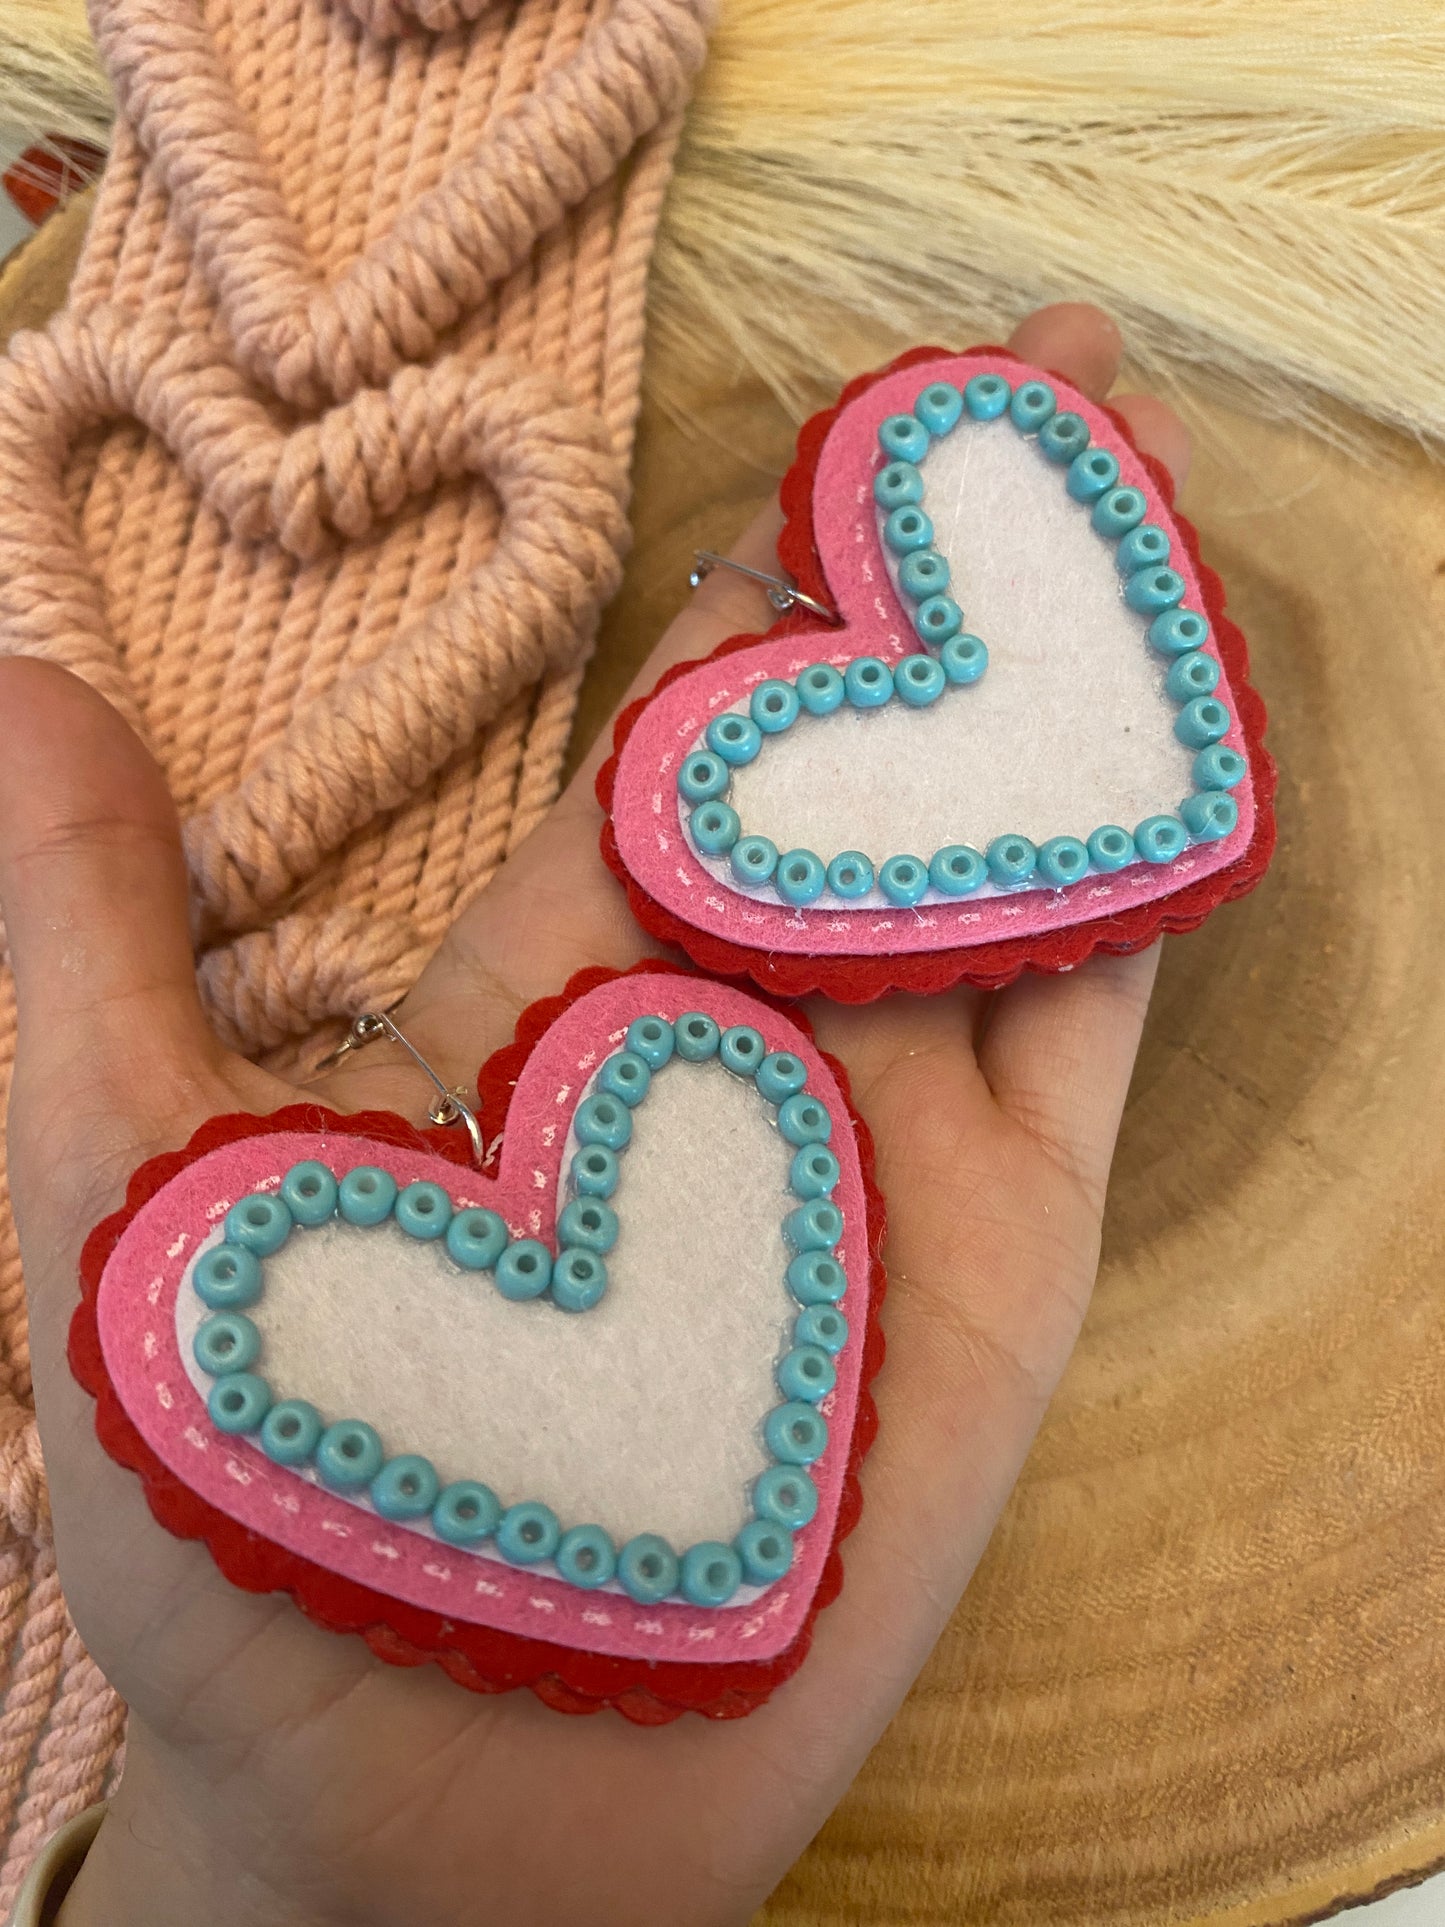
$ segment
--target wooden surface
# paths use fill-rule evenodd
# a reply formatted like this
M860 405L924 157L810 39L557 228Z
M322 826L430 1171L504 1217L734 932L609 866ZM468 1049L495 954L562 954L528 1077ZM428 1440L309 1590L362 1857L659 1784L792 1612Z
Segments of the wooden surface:
M1252 643L1281 773L1279 860L1258 894L1169 946L1118 1153L1100 1288L1078 1355L984 1566L920 1682L845 1802L760 1918L771 1927L1262 1927L1314 1917L1445 1858L1445 1003L1440 956L1445 930L1445 479L1416 456L1372 473L1287 432L1223 415L1198 394L1185 402L1205 446L1186 500ZM791 429L758 390L699 378L695 434L646 412L638 462L638 545L583 698L580 749L684 596L691 548L726 545L786 462ZM37 301L12 270L0 299Z

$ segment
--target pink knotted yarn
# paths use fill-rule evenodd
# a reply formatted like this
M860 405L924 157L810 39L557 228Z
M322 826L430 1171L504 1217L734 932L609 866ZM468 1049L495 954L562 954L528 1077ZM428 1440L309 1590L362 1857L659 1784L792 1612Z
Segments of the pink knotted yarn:
M18 337L0 371L0 651L44 655L84 675L129 717L165 768L186 825L201 990L227 1043L284 1067L303 1058L318 1028L401 995L455 916L552 800L583 663L625 551L627 476L639 386L646 270L684 103L704 53L714 0L92 0L92 22L121 107L113 149L67 309L44 334ZM33 1412L19 1256L7 1205L0 1213L0 1645L9 1660L0 1703L0 1912L46 1834L97 1796L114 1770L124 1711L78 1642L59 1593ZM0 1095L7 1091L16 1029L13 984L0 970Z

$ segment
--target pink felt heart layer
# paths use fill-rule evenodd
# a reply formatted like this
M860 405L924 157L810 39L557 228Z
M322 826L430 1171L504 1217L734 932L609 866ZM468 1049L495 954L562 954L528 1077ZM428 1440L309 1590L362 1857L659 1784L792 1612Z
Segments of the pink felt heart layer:
M670 1602L642 1609L621 1593L585 1593L538 1572L445 1546L429 1535L392 1524L270 1461L257 1449L217 1431L179 1355L175 1303L197 1249L236 1198L275 1185L291 1163L315 1157L340 1173L359 1163L380 1164L404 1184L423 1177L442 1184L458 1204L484 1204L502 1213L516 1235L551 1238L568 1122L588 1078L637 1015L704 1009L723 1026L747 1022L761 1031L770 1050L790 1050L806 1063L812 1088L841 1125L850 1112L825 1058L795 1024L742 992L670 972L633 974L606 982L571 1005L544 1033L525 1062L510 1104L495 1179L475 1174L426 1150L323 1131L246 1136L204 1154L173 1175L131 1218L103 1267L94 1310L106 1372L128 1418L157 1460L211 1508L319 1568L444 1619L601 1655L693 1665L764 1661L792 1647L811 1613L835 1536L858 1414L870 1268L867 1201L857 1145L845 1128L833 1136L843 1173L834 1196L843 1212L850 1337L837 1362L838 1384L823 1408L831 1433L826 1453L812 1469L821 1500L816 1518L797 1535L791 1573L749 1605L711 1610ZM421 1449L422 1441L388 1441L394 1449ZM305 1397L306 1387L286 1386L278 1393Z
M1119 419L1056 376L1030 369L1005 351L979 350L963 356L916 353L847 391L839 408L807 425L783 495L791 520L781 548L805 590L832 600L844 623L834 630L796 614L782 620L768 638L735 638L702 663L680 666L618 723L616 756L599 777L599 794L609 813L603 852L627 884L633 909L650 930L682 945L705 967L733 973L743 968L765 986L792 994L817 988L852 1002L894 987L933 991L960 980L999 984L1025 968L1070 968L1093 948L1135 949L1164 929L1193 927L1216 902L1252 886L1265 866L1273 840L1273 768L1259 741L1264 712L1248 681L1242 638L1225 616L1218 579L1200 565L1192 528L1174 513L1165 475L1134 448ZM872 654L892 662L921 648L884 563L871 484L878 461L877 427L888 415L910 411L921 389L939 379L961 387L979 373L1048 380L1065 408L1087 420L1093 442L1118 458L1121 483L1140 488L1148 503L1146 518L1171 534L1171 563L1188 585L1183 606L1208 613L1214 632L1208 647L1221 665L1217 695L1234 717L1225 743L1247 757L1251 774L1236 788L1239 822L1227 838L1193 845L1171 864L1136 863L1113 875L1092 874L1065 889L1039 888L900 909L794 908L771 895L726 888L698 859L680 825L676 772L713 715L742 703L766 677L792 678L809 664ZM791 753L786 735L764 744L763 755ZM1173 712L1160 700L1160 729L1172 730ZM1056 826L1084 837L1094 824ZM1061 468L1052 477L1062 496L1066 486Z

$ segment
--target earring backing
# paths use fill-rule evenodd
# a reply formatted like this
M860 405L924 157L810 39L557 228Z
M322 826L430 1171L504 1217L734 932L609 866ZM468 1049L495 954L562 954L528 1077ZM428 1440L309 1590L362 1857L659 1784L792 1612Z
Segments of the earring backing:
M795 607L802 607L833 626L840 626L841 618L835 611L799 589L790 578L763 571L711 551L699 550L694 553L694 566L688 579L695 590L715 568L724 568L744 576L765 586L770 604L780 614L790 613Z
M384 1036L401 1045L436 1088L437 1095L428 1107L427 1115L432 1123L442 1126L462 1123L467 1130L476 1163L481 1168L485 1162L485 1148L480 1124L461 1087L450 1088L389 1015L383 1012L359 1014L352 1022L347 1035L323 1063L322 1068L330 1067L348 1054Z

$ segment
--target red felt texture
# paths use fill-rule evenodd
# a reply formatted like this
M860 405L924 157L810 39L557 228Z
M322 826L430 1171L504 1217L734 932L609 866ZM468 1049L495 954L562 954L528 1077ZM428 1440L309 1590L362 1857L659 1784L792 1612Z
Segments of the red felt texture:
M419 1130L389 1112L340 1115L316 1103L300 1103L263 1117L237 1114L213 1118L199 1128L184 1149L154 1157L132 1174L123 1207L99 1224L84 1244L80 1265L81 1296L69 1333L69 1360L76 1379L96 1399L96 1436L111 1457L140 1476L152 1514L171 1534L204 1542L222 1573L245 1591L287 1591L306 1617L333 1632L359 1634L380 1660L404 1667L436 1662L456 1683L482 1694L528 1688L553 1709L578 1715L612 1708L638 1724L658 1726L691 1711L716 1719L737 1718L754 1710L803 1663L817 1614L837 1597L843 1584L842 1543L862 1516L861 1467L878 1428L871 1386L885 1354L879 1313L887 1282L881 1261L885 1207L875 1181L872 1136L852 1105L846 1070L823 1054L843 1093L856 1134L866 1202L870 1269L867 1322L855 1426L831 1548L804 1626L792 1644L771 1661L712 1665L618 1659L477 1626L461 1626L332 1573L249 1530L206 1502L160 1462L128 1416L107 1373L95 1308L103 1270L121 1235L143 1205L187 1165L224 1143L267 1133L322 1130L423 1149L471 1169L469 1147L462 1134L442 1129ZM601 983L638 972L695 975L677 964L651 959L624 973L598 966L576 973L559 995L533 1003L519 1017L513 1042L492 1055L478 1074L479 1118L495 1155L516 1082L534 1047L562 1012ZM812 1035L804 1015L789 1007L787 1019Z
M1218 653L1227 674L1246 743L1255 814L1254 834L1237 860L1164 898L1043 933L957 948L887 956L826 957L752 948L697 928L656 900L628 870L619 849L611 813L620 755L639 718L658 694L699 666L699 661L679 662L664 673L651 693L623 709L615 723L613 752L597 775L597 794L605 815L600 842L604 860L625 888L633 915L652 936L676 946L712 975L748 979L765 991L791 998L820 992L837 1002L862 1004L894 991L936 995L961 983L999 989L1028 970L1046 974L1072 970L1094 953L1125 954L1145 948L1163 935L1194 930L1218 905L1249 893L1264 875L1275 846L1276 767L1264 747L1265 706L1250 682L1246 639L1226 611L1223 582L1201 559L1197 530L1174 509L1173 478L1157 459L1141 452L1123 415L1104 409L1122 440L1138 455L1167 505L1198 574ZM813 485L824 444L841 411L883 379L916 364L953 355L957 351L920 346L848 384L833 407L812 417L800 431L795 459L780 488L785 525L778 542L779 560L804 592L827 607L834 606L814 531ZM731 636L704 660L710 661L815 626L817 618L797 607L765 633ZM1022 360L1007 349L985 346L961 352Z

